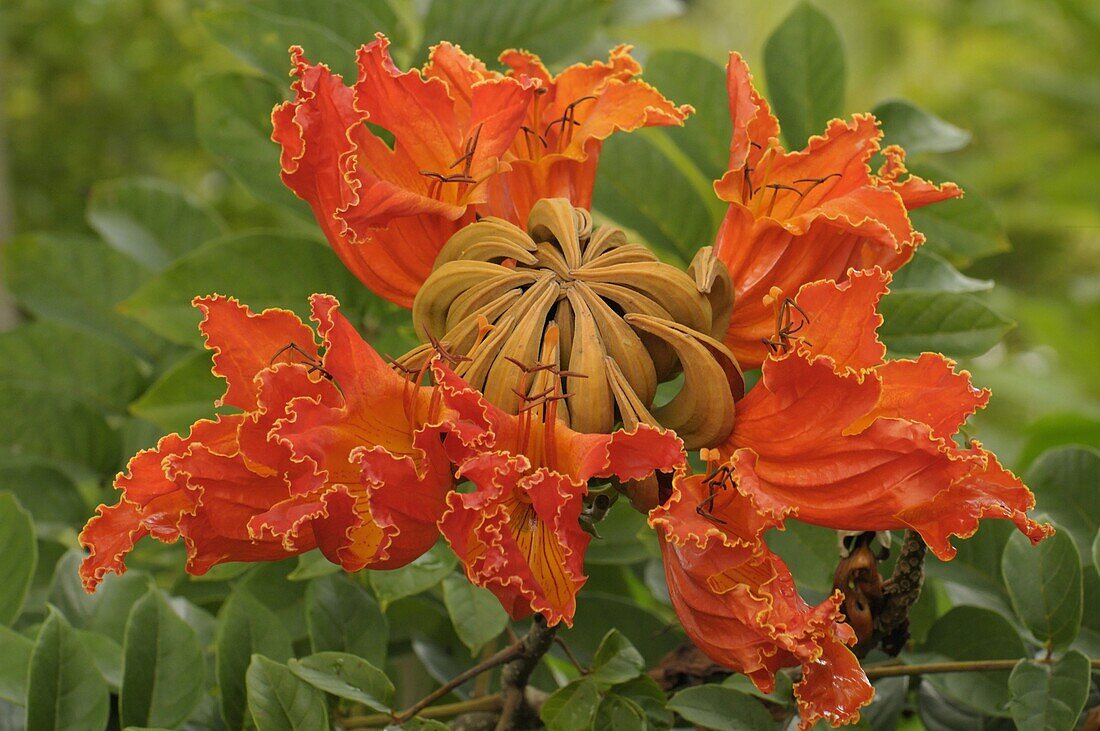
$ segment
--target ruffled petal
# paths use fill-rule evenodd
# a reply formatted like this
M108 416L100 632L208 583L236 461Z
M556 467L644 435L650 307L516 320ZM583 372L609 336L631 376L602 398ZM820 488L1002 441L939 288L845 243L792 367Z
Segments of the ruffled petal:
M881 151L885 160L878 174L878 180L898 193L901 197L907 209L911 210L942 201L963 196L963 191L954 183L949 182L938 185L909 174L905 164L905 151L897 145L889 145Z
M257 315L235 299L216 295L196 298L192 304L204 314L199 330L204 334L206 349L213 351L213 373L227 381L226 393L215 402L214 406L229 405L248 411L256 408L259 385L254 379L257 373L278 360L293 362L302 358L316 358L317 352L313 331L289 310L269 309Z
M878 303L887 291L890 276L877 267L873 270L858 272L849 269L845 281L840 285L830 280L817 281L803 286L798 292L796 299L800 309L792 309L790 313L798 329L797 347L804 356L810 358L825 357L830 359L838 373L857 372L875 367L882 363L887 350L877 337L877 330L883 321L877 310Z
M672 495L666 503L650 513L650 523L658 531L670 597L685 630L694 642L713 661L750 677L763 692L774 690L774 674L779 668L801 664L805 674L797 695L804 729L828 712L832 721L857 721L860 707L870 702L873 689L845 645L855 640L852 632L842 621L838 594L813 608L799 597L786 564L767 549L760 537L765 529L781 525L784 514L768 511L737 485L728 485L715 493L703 477L680 474L674 482ZM721 507L726 520L710 519L704 512L712 505ZM835 687L828 676L833 672L847 681Z
M778 121L771 112L768 103L756 90L747 64L739 53L731 51L727 65L727 86L730 116L733 132L731 137L728 168L725 178L719 185L725 188L738 178L744 179L745 168L755 169L760 158L767 149L777 145L780 129Z

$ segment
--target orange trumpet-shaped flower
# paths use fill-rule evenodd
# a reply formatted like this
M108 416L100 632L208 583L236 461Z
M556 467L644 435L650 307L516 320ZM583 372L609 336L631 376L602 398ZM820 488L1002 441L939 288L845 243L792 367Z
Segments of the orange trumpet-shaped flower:
M507 166L500 161L520 128L535 91L535 81L499 78L484 80L458 94L448 83L432 72L433 61L422 71L399 72L389 55L389 41L381 34L358 51L358 80L350 88L324 65L310 65L299 47L291 48L297 98L274 108L272 138L282 146L282 180L309 204L333 248L349 268L375 293L406 307L430 271L437 252L448 237L473 218L472 205L488 199L484 181ZM393 148L371 126L385 130L393 137Z
M589 208L601 142L614 132L656 125L681 124L692 108L675 106L651 87L634 78L641 70L625 45L612 51L608 64L574 65L554 78L533 54L508 51L501 58L511 69L506 75L490 70L480 61L448 42L435 46L424 69L400 72L390 58L387 39L379 33L375 41L359 49L359 78L351 88L323 65L309 65L299 47L292 48L296 97L273 111L273 139L282 146L282 177L287 186L309 203L328 240L346 265L374 292L402 306L409 306L445 241L479 212L522 224L537 199L565 196L575 205ZM374 130L381 128L393 136L393 148Z
M316 548L351 571L368 566L392 567L411 561L429 548L437 536L435 523L444 508L443 497L453 484L449 462L441 450L438 425L429 422L433 389L415 386L393 372L338 313L334 298L315 294L311 302L326 353L321 358L313 330L287 310L267 310L257 315L235 301L221 297L198 298L207 347L214 352L214 373L226 379L227 391L217 403L239 408L243 413L196 422L186 437L168 435L153 449L139 453L115 482L122 495L114 506L101 506L80 536L90 553L80 569L86 587L93 590L107 572L124 572L124 557L147 534L167 543L183 538L188 550L188 570L198 575L221 562L275 560Z
M792 293L805 283L828 278L842 281L850 267L860 270L877 265L890 272L907 262L924 239L911 225L906 211L963 194L953 183L936 186L906 173L903 150L893 145L882 151L886 161L878 175L871 173L868 162L879 149L882 133L872 115L856 115L848 122L832 120L822 136L812 137L804 150L785 152L778 142L779 126L766 101L756 92L747 66L738 53L731 53L727 69L730 114L733 123L728 172L714 185L717 196L730 204L716 239L715 252L728 267L737 296L725 341L745 369L760 366L768 351L763 341L772 333L772 316L761 301L773 286Z
M684 462L682 443L672 432L645 426L609 434L581 434L559 422L558 411L563 400L557 369L544 365L522 370L517 363L518 393L522 393L520 412L516 416L497 408L447 369L439 369L444 401L463 430L463 440L448 440L445 446L458 466L457 476L471 480L473 492L451 492L439 528L465 565L469 580L492 591L514 619L541 612L549 624L572 624L576 594L584 583L583 560L590 538L579 522L589 479L615 477L625 480L646 478L656 470L670 471ZM547 340L555 339L556 329L550 329Z
M650 513L650 523L658 532L670 598L684 629L702 651L716 661L748 676L764 693L774 690L774 675L779 668L801 664L804 677L795 687L803 729L822 719L835 723L857 719L861 707L870 702L874 692L854 655L845 647L856 640L850 627L844 624L839 593L812 608L798 595L790 571L779 557L770 552L761 537L765 530L782 525L786 511L773 512L732 481L733 473L722 467L705 476L678 473L668 500ZM711 511L720 511L724 518L716 519Z

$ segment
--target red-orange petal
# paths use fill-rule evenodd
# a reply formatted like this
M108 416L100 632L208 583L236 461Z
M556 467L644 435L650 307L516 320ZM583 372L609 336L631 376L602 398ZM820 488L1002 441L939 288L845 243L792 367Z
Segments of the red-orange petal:
M881 151L886 160L877 175L880 183L893 189L900 195L907 209L911 210L935 203L954 198L962 197L963 192L956 183L949 182L937 185L918 177L909 174L904 162L905 158L905 151L897 145L889 145Z
M727 65L727 86L730 117L733 129L730 146L727 178L743 177L745 167L755 168L763 152L770 147L777 145L780 130L778 120L771 114L769 104L756 90L747 64L739 53L731 51Z
M200 329L204 336L206 348L213 351L213 373L225 379L227 386L225 394L215 402L214 406L229 405L248 411L256 408L259 385L255 378L259 372L276 362L293 362L318 356L313 331L292 312L280 309L268 309L257 315L235 299L215 295L196 298L192 303L204 314Z

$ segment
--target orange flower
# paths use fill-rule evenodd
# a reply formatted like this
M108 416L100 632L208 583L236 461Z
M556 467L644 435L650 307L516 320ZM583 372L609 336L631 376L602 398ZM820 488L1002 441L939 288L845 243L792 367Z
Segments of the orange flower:
M936 555L946 561L956 554L949 538L972 536L982 518L1009 519L1035 543L1053 531L1027 517L1035 499L1024 485L976 442L959 448L953 438L969 415L986 403L988 392L973 388L968 375L943 356L927 353L915 360L884 361L885 349L874 334L882 318L874 311L889 282L890 275L877 268L864 272L848 271L844 282L820 281L803 286L794 302L771 296L787 331L774 335L775 351L763 364L761 382L740 402L733 432L725 443L707 455L714 465L710 475L676 478L672 499L650 513L650 523L662 530L667 575L674 604L689 635L714 660L749 675L763 690L771 687L774 669L798 662L806 669L798 694L804 726L820 716L835 722L856 719L859 706L870 701L870 687L844 643L855 641L848 629L835 626L840 595L811 610L795 595L787 570L759 539L765 529L781 526L786 517L841 530L871 531L910 528L918 532Z
M201 326L214 359L214 373L227 380L226 394L217 402L240 409L243 413L197 422L186 437L171 435L134 457L114 485L123 492L117 504L101 507L80 536L82 544L91 550L80 569L87 589L92 590L108 571L124 572L124 556L147 534L167 543L183 538L188 548L188 570L198 575L221 562L275 560L317 548L350 571L369 565L389 568L415 559L435 542L445 492L453 485L449 463L441 450L438 425L427 424L433 389L416 387L395 373L355 333L330 296L315 295L311 301L326 353L320 359L313 331L288 310L267 310L257 316L234 300L220 297L198 298L196 304L206 315Z
M850 122L832 120L823 135L812 137L804 151L786 153L778 143L779 126L766 101L756 92L747 66L738 53L731 53L727 69L730 112L733 125L728 172L714 186L718 196L730 204L716 240L715 252L728 267L736 293L735 306L725 341L745 369L760 366L768 352L763 340L771 336L774 320L762 300L773 286L792 293L805 283L827 278L843 281L849 268L864 269L877 265L892 272L909 260L924 238L910 223L906 211L963 194L952 182L938 187L905 172L903 151L894 145L882 151L886 162L876 177L867 164L879 149L882 133L872 115L855 115Z
M472 85L462 97L432 71L433 61L422 71L399 72L389 55L389 41L381 34L358 51L359 78L352 88L324 65L309 65L299 47L291 48L297 98L275 108L272 115L274 140L282 146L282 174L285 183L312 207L318 221L338 256L375 293L408 307L418 287L430 272L437 252L448 237L473 218L472 205L487 200L484 180L507 167L500 160L518 132L535 91L535 81L498 78ZM393 138L393 148L367 124L386 130Z
M538 198L565 197L578 206L589 207L601 142L617 130L630 131L643 126L681 124L692 108L675 106L649 86L633 78L641 70L624 45L613 50L608 64L576 65L552 78L535 55L509 50L501 58L511 69L506 75L491 71L480 61L448 42L435 46L424 69L400 72L390 58L387 39L378 33L377 40L359 49L359 79L349 88L324 65L309 65L299 47L292 50L297 98L273 110L273 139L282 146L282 176L287 185L310 205L329 242L350 270L377 294L408 308L445 241L479 212L522 224ZM393 148L373 129L381 128L394 137Z
M673 433L646 426L610 434L581 434L558 422L562 391L556 368L542 365L516 372L521 396L520 414L514 416L498 408L447 369L439 369L444 401L463 431L464 440L448 440L445 446L458 466L457 475L473 482L473 492L451 492L439 528L465 565L470 582L490 589L514 619L538 612L552 625L562 621L571 626L577 593L584 583L583 561L590 537L578 523L590 478L642 479L657 470L670 470L684 462L682 443ZM545 362L556 363L556 356L550 355Z

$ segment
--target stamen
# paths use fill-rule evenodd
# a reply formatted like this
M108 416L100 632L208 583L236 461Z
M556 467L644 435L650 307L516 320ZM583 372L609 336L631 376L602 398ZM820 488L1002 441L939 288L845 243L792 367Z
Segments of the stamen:
M715 501L719 494L727 489L735 487L734 476L735 468L727 464L718 467L702 479L708 490L708 495L695 508L697 514L707 519L720 524L725 524L726 521L712 514Z
M269 365L273 365L278 358L284 353L288 351L296 352L301 356L302 360L297 362L310 366L306 374L318 372L325 378L335 383L334 376L322 367L322 362L310 354L294 342L289 342L278 350L269 360Z
M775 334L773 338L761 338L761 342L766 346L773 355L785 354L790 350L792 341L802 341L808 346L813 346L810 342L796 335L810 320L809 316L801 306L790 297L784 298L780 304L778 297L781 292L777 287L773 287L769 294L763 298L765 304L773 304L776 313L775 328ZM791 309L795 310L802 316L802 321L795 325L791 313Z
M579 126L582 124L576 120L576 106L585 101L598 99L597 97L589 95L580 98L567 105L563 113L560 117L553 120L545 127L544 136L549 136L550 130L556 125L560 125L559 139L564 138L567 129L571 131L573 126ZM570 140L566 138L565 142L568 144Z

